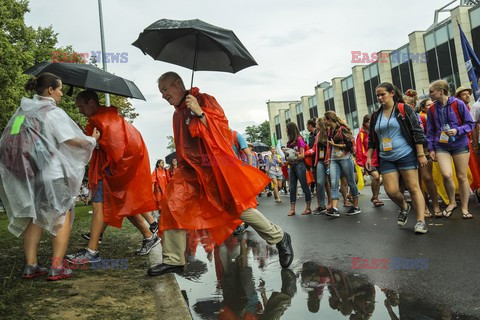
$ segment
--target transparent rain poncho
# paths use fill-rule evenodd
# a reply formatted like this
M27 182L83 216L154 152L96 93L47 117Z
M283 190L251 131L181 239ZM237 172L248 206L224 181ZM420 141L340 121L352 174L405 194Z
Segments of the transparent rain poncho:
M64 222L67 211L73 207L75 199L78 194L84 174L86 165L89 161L96 144L95 138L85 135L75 122L61 109L57 107L53 99L35 95L33 99L23 98L19 107L10 120L0 139L0 197L7 212L9 223L8 229L16 236L20 236L23 232L31 219L36 224L55 235Z

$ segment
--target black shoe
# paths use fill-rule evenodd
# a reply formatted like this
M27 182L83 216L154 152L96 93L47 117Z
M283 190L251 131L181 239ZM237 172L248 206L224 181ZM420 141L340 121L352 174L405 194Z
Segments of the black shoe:
M473 192L475 196L475 199L478 205L479 204L480 206L480 198L479 189L478 189Z
M282 283L281 292L290 296L291 297L293 297L297 291L296 282L296 276L294 272L292 270L288 269L282 269L281 272L281 277Z
M151 224L150 225L149 229L153 234L157 234L159 227L158 222L156 221Z
M272 192L270 191L267 192L267 197L271 197L272 196Z
M292 262L294 257L293 248L291 244L291 238L289 234L285 232L283 238L280 242L276 244L276 246L279 252L279 261L282 268L288 268Z
M244 224L242 224L238 226L237 227L234 231L233 234L235 235L239 235L245 233L246 228Z
M170 265L162 263L151 267L147 269L147 274L151 276L157 276L173 272L179 272L183 271L184 266L182 265Z

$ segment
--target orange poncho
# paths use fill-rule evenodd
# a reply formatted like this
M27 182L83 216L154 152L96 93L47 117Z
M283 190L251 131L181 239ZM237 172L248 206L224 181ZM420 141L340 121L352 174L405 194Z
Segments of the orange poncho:
M152 173L152 178L154 197L156 203L159 210L161 209L161 202L164 197L166 190L167 183L168 183L170 179L170 175L165 168L155 168L155 169Z
M134 126L118 114L117 108L101 106L96 114L89 117L86 132L90 136L95 126L101 132L101 136L98 142L99 149L95 149L92 156L88 175L90 188L95 192L99 180L103 179L104 201L104 222L115 227L121 227L123 218L155 210L156 206L153 196L148 152L140 133ZM106 173L107 167L110 172Z
M256 197L270 181L268 177L256 168L244 164L236 157L231 144L231 133L223 110L214 97L199 92L198 88L193 88L192 93L197 99L206 117L208 128L187 108L184 100L180 105L175 107L173 118L174 137L177 148L178 170L167 185L166 201L163 201L160 225L160 230L177 229L208 229L216 243L221 244L241 222L238 218L244 210L256 206Z

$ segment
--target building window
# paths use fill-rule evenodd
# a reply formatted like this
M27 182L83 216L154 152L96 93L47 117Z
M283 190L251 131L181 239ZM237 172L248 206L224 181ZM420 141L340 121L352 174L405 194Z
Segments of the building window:
M325 110L328 111L335 111L334 98L333 91L333 87L331 86L324 90L324 94Z
M427 69L430 82L440 79L447 81L449 85L450 93L453 94L460 83L458 67L452 29L452 23L450 21L433 30L428 34L424 36L425 45L427 53Z
M309 104L309 111L310 119L319 117L318 116L318 112L317 101L316 95L315 95L308 98Z
M303 107L301 103L300 103L296 105L296 118L299 131L301 131L305 130L304 120L303 115Z
M290 110L286 110L285 113L286 124L288 124L290 121L291 123Z
M395 51L393 51L390 55L392 79L393 84L399 88L403 94L409 89L416 89L415 84L412 61L412 57L414 57L415 61L413 61L418 63L426 59L418 53L410 53L408 45L406 45Z
M480 53L480 7L478 6L471 9L470 12L471 31L472 43L473 48L478 57Z
M359 129L358 115L354 90L353 81L353 77L349 76L341 81L342 89L342 94L346 119L348 124L355 133L355 129Z
M280 122L280 118L278 115L274 117L275 125L275 130L276 136L278 140L282 139L281 128Z
M367 105L368 113L371 114L380 106L376 98L376 94L375 89L379 85L378 64L374 63L373 65L367 66L363 69L364 83Z

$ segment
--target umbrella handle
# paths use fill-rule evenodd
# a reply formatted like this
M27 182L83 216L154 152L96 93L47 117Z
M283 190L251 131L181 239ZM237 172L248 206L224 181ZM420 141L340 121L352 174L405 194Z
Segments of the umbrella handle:
M196 67L198 55L198 50L199 34L200 33L196 32L196 38L195 51L193 64L192 69L191 85L191 89L193 88L193 84L194 74Z

